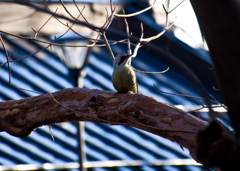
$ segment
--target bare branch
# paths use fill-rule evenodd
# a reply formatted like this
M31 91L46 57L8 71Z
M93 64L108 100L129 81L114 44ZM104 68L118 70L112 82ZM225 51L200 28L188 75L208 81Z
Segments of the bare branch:
M77 21L80 21L72 15L68 10L66 6L64 4L62 0L59 0L62 5L64 9L69 15L71 18Z
M51 19L54 15L51 15L45 23L36 31L32 28L32 29L35 33L34 39L36 39L38 34L41 30ZM54 13L55 15L56 13L58 9L58 7Z
M167 28L168 24L168 18L169 14L168 10L169 12L170 0L168 0L167 3L167 10L164 5L163 3L162 5L166 15L166 25L165 25Z
M147 43L160 37L169 29L173 26L175 20L176 20L176 16L174 21L169 24L171 25L168 25L168 15L173 11L185 1L185 0L182 1L175 7L169 12L168 9L169 11L170 0L168 0L167 9L166 8L163 3L162 5L164 10L166 14L166 25L163 31L156 35L148 38L143 38L142 41L146 43Z
M227 106L224 105L217 100L210 94L210 97L218 104L222 107L226 109L228 112L228 110Z
M23 99L0 102L0 116L9 124L14 127L21 128L27 128L31 130L42 125L47 125L60 122L69 121L89 121L98 123L123 124L127 124L134 127L139 128L144 130L177 142L189 149L193 155L196 151L196 137L198 131L206 127L208 123L189 114L179 109L160 102L150 97L139 94L133 94L121 93L116 95L114 92L95 90L90 90L78 88L71 88L69 89L65 89L51 94L41 95ZM21 120L16 120L12 118L21 118ZM0 128L0 131L4 131L5 129ZM42 111L44 105L44 113ZM31 111L34 107L34 112Z
M113 62L114 60L114 55L108 42L106 35L106 31L105 31L102 30L101 32L105 43L108 51L112 60ZM115 7L113 10L113 5L112 0L110 0L111 15L110 16L108 19L108 24L107 22L106 26L102 26L104 27L104 30L107 30L109 27L113 19L114 15Z
M47 46L38 51L35 52L22 58L15 60L13 60L9 61L10 62L15 62L25 59L38 53L46 49L50 46L51 46L51 44ZM0 67L6 64L7 63L9 62L8 61L6 62L0 65ZM55 41L54 39L53 43Z
M142 41L147 43L160 37L161 36L169 29L173 26L175 19L174 21L170 23L170 25L165 27L163 31L154 36L147 38L143 38Z
M138 15L147 11L153 8L156 2L156 0L155 0L153 4L150 6L140 11L130 14L114 14L115 16L120 17L132 17Z
M128 47L127 54L128 56L132 55L131 46L130 42L130 38L128 38ZM129 28L129 27L126 17L124 17L125 24L126 28L126 32L128 36L129 37L130 37ZM123 14L125 14L124 8L122 11L123 11Z
M70 29L74 24L75 23L73 23L66 32L61 35L58 37L54 39L52 43L49 43L49 45L45 47L40 50L33 53L27 56L16 60L10 61L8 62L15 62L25 59L38 53L46 49L52 45L55 41L65 35ZM1 65L0 66L0 67L6 64L8 61L6 62ZM37 39L32 39L35 40Z
M86 23L90 24L87 20L83 14L82 14L85 7L85 5L83 8L81 12L78 6L75 1L76 0L73 0L75 5L76 6L78 10L80 15L82 16Z
M170 67L169 66L166 70L158 72L154 72L142 71L136 69L132 67L133 69L134 70L141 73L152 74L159 74L166 73L168 71Z
M48 125L51 137L53 141L55 141L51 128L51 127L52 126Z
M214 88L216 87L214 85L213 88L215 91L221 91L221 89Z
M156 89L162 93L173 95L181 96L186 97L198 99L205 100L204 98L193 96L188 95L180 94L173 93L165 92L161 90L154 84L153 84ZM210 100L211 102L216 103L216 101ZM200 102L201 104L201 101Z
M134 52L132 56L133 58L136 57L138 51L140 47L141 43L143 40L143 36L144 34L143 29L143 25L141 22L141 35L139 41L136 46L134 50Z
M182 4L185 0L182 1L170 11L167 13L169 14Z

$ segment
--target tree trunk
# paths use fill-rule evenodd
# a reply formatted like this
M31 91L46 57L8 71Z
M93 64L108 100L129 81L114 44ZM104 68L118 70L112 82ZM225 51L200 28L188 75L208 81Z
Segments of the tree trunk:
M239 1L235 0L190 0L196 14L200 27L209 48L210 54L213 62L217 77L219 81L221 90L225 103L228 108L228 112L234 129L237 137L240 137L240 117L239 113L240 109L240 76L239 78L240 70L240 14Z

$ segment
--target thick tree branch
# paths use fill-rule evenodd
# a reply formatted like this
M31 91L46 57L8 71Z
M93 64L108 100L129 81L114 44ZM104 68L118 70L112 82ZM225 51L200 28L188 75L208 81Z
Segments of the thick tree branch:
M172 106L160 102L153 98L144 95L123 93L116 94L115 92L96 90L97 89L92 90L77 88L71 88L59 91L52 94L48 94L17 100L6 101L0 103L0 116L12 127L19 129L29 129L33 130L39 126L68 121L89 121L99 123L107 123L121 125L126 125L135 127L169 139L182 145L189 149L193 157L195 158L196 146L196 138L198 131L204 129L208 123L181 110ZM7 131L4 126L0 125L0 131Z
M239 51L240 43L240 12L239 1L235 0L222 1L214 0L190 0L196 14L201 30L208 45L212 60L214 64L214 68L216 72L217 77L219 81L225 104L228 108L229 115L234 129L238 138L240 139L240 125L239 127L240 119L239 111L240 93L240 81L239 77L240 69L240 49Z

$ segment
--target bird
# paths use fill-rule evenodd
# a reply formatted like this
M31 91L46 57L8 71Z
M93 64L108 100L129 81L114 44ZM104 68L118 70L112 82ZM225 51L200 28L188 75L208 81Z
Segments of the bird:
M132 93L130 92L138 93L138 85L135 72L132 67L130 63L131 63L131 55L121 54L117 54L119 55L116 55L114 60L113 65L112 82L114 87L117 91L119 93Z

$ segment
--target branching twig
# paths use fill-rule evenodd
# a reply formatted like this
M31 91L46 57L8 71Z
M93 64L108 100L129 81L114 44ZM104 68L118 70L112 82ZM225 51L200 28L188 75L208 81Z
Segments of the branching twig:
M168 25L168 18L169 14L168 10L169 12L170 0L168 0L167 3L167 10L164 5L163 3L162 5L166 15L166 28Z
M163 31L154 36L147 38L143 38L142 41L146 43L147 43L160 37L169 29L173 26L175 19L174 21L170 23L170 25L165 27Z
M220 106L224 108L228 111L228 110L227 106L226 106L222 104L217 100L210 94L210 96L215 102L216 103L220 105Z
M46 49L52 45L53 44L54 44L55 41L63 36L68 32L69 32L70 28L74 25L74 23L70 26L69 26L68 30L58 37L54 39L52 43L48 43L50 44L49 45L45 47L40 50L33 53L25 57L15 60L9 61L10 62L15 62L25 59L38 53ZM6 64L8 61L0 65L0 67Z
M154 84L153 84L156 89L162 93L173 95L181 96L186 97L198 99L205 100L204 98L200 97L192 96L188 95L180 94L173 93L165 92L161 90ZM216 103L215 101L211 100L210 99L211 102ZM200 102L201 104L201 101Z
M59 0L62 5L64 9L68 14L71 18L77 21L80 21L72 15L68 10L66 6L64 4L62 0Z
M168 6L167 8L169 9L166 9L163 3L163 8L165 12L166 16L166 25L163 31L156 35L148 38L143 38L143 39L142 41L146 43L147 43L160 37L161 36L169 29L173 26L175 20L168 25L168 15L173 11L180 5L185 1L186 0L184 0L181 2L175 7L170 11L167 10L169 10L170 0L168 2Z
M56 15L56 13L58 9L59 8L57 8L53 15L51 15L43 25L36 31L32 28L34 27L31 27L32 29L35 33L34 39L36 39L38 34L41 30L51 19L54 15L55 13Z
M80 15L82 16L86 23L90 24L87 20L83 14L82 14L85 7L85 5L82 10L81 12L76 2L74 1L76 0L73 0L74 3L79 12Z
M166 10L165 6L164 5L163 3L162 5L166 14L169 14L173 11L185 1L186 0L184 0L182 1L170 11ZM169 9L169 4L170 2L168 3L168 7ZM169 1L170 1L170 0L169 0Z
M162 91L154 84L153 84L157 90L161 92L162 93L173 95L181 96L190 98L201 99L199 102L200 102L200 103L202 106L203 107L192 111L188 111L190 112L194 112L200 110L204 108L209 108L208 106L204 106L202 102L200 101L202 100L206 100L205 98L204 98L193 96L181 94L171 93ZM209 101L215 103L220 105L218 106L216 106L212 107L211 105L211 108L222 107L226 109L227 110L228 110L226 106L222 104L218 101L210 94L210 96L214 99L212 100L209 99Z

